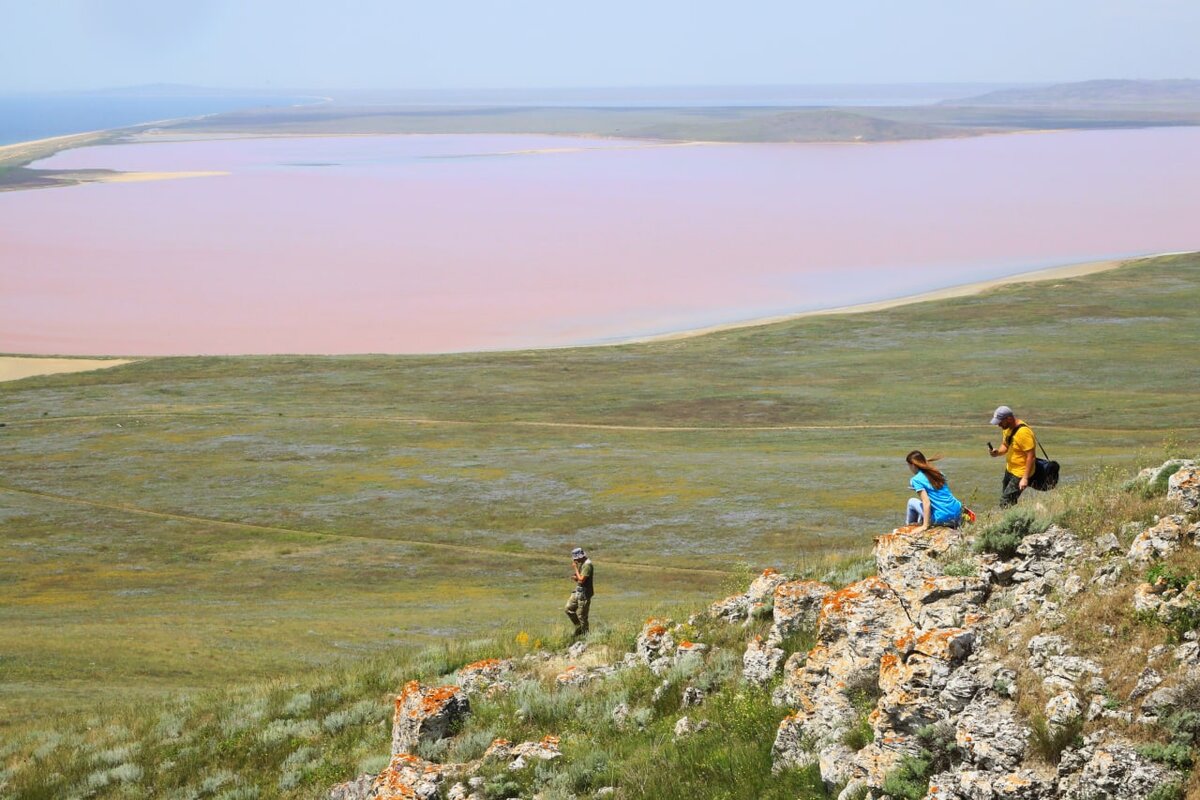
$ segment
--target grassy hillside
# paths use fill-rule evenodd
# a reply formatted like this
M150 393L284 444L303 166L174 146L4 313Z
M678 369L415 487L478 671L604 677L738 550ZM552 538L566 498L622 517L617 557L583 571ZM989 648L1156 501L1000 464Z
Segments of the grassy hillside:
M617 787L620 797L665 800L716 796L728 800L826 800L838 794L822 785L817 766L773 772L771 748L779 722L790 711L769 702L779 677L760 688L741 680L741 655L748 641L770 627L770 614L741 625L696 616L678 632L711 648L704 659L678 663L660 675L641 665L579 687L560 686L555 678L566 666L616 662L631 649L642 618L617 619L591 634L583 657L567 658L565 630L511 628L471 642L449 642L421 650L399 649L348 661L334 668L301 668L270 681L244 683L159 701L79 706L8 728L0 753L0 793L22 800L73 798L221 798L225 800L326 797L331 785L388 764L391 697L409 679L436 685L452 682L459 667L481 658L518 658L511 691L473 695L471 715L453 737L417 748L421 757L456 764L477 758L496 737L525 742L548 734L560 737L563 759L512 773L500 764L485 770L481 795L489 800L537 795L547 800L593 797L600 787ZM1060 630L1089 656L1100 659L1122 698L1145 666L1145 652L1179 634L1151 617L1135 614L1127 595L1144 573L1130 570L1115 597L1083 596L1070 610L1071 623ZM1108 468L1088 471L1089 480L1057 491L1036 517L1068 526L1085 540L1120 530L1124 547L1133 534L1125 524L1142 525L1174 509L1158 487L1127 483L1129 472ZM866 716L877 698L864 692L859 725L846 735L856 749L871 737ZM1167 735L1163 726L1128 726L1123 732L1151 749ZM1194 576L1198 560L1188 547L1168 560L1168 574ZM812 630L801 630L782 641L785 653L807 651L813 644ZM870 568L851 567L819 576L837 585L860 579ZM709 727L684 739L672 734L682 714ZM708 695L700 707L680 708L682 687L697 687ZM663 609L681 621L704 608L698 604ZM1189 746L1165 752L1186 769L1192 764ZM971 532L1003 523L1001 514L985 513ZM1032 613L1017 622L1038 633L1041 618ZM1100 619L1120 633L1116 638L1095 634ZM629 706L625 724L613 718L618 704ZM1055 751L1039 756L1049 770L1065 739ZM1037 686L1023 686L1021 696L1037 694ZM947 562L967 553L942 553ZM1193 787L1200 779L1200 770L1192 769ZM729 584L743 589L748 577ZM1087 733L1110 723L1090 724Z
M816 318L680 341L607 348L424 357L155 358L118 369L0 383L0 717L5 723L91 703L152 697L269 676L366 652L474 636L514 624L541 630L566 622L559 609L568 589L566 552L577 543L594 551L600 589L595 614L601 621L641 617L664 605L709 599L742 563L811 572L832 557L862 555L872 533L894 525L907 497L906 451L943 452L954 489L979 509L995 504L1001 467L985 455L990 409L1008 402L1036 427L1072 482L1096 464L1127 465L1199 442L1200 257L1182 256L1142 262L1117 271L866 315Z
M813 141L882 141L934 138L958 135L952 126L887 120L874 117L870 109L715 107L685 108L564 108L560 107L428 108L331 105L314 107L227 113L181 123L170 130L204 132L334 133L532 133L679 140L774 142Z
M944 101L942 105L991 106L1016 106L1031 107L1042 106L1099 108L1128 106L1177 107L1200 108L1200 80L1176 79L1172 80L1097 80L1060 84L1042 87L996 90L982 95L951 101Z

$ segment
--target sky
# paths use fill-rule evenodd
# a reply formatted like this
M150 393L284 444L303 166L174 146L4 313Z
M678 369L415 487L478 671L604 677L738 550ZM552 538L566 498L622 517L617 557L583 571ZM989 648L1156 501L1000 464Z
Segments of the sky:
M993 0L982 2L947 0L745 0L607 0L596 4L559 0L101 0L0 0L6 35L0 51L0 92L87 89L155 83L178 83L231 88L416 89L764 85L931 82L1058 82L1104 78L1200 78L1200 49L1194 45L1200 26L1200 2L1193 0Z

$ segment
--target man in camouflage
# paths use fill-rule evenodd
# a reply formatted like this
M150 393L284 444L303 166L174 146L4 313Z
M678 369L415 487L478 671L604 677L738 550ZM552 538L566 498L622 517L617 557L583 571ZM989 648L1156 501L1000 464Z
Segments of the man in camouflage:
M577 547L572 552L573 579L576 585L565 608L565 613L574 625L574 636L587 635L589 628L589 615L591 599L594 593L593 582L594 567L583 549Z

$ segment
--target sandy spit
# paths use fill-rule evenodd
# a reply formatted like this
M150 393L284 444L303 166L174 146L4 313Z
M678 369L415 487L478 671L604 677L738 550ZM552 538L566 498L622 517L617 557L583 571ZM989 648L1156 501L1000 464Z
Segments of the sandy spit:
M54 358L10 356L0 356L0 382L16 380L36 376L79 372L110 368L132 363L135 359L106 359Z

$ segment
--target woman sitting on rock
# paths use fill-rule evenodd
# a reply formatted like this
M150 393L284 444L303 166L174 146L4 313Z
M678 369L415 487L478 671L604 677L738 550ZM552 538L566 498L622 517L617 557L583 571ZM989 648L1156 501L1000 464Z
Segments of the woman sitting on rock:
M930 463L941 458L927 459L920 450L913 450L905 457L913 476L910 481L910 487L919 496L909 499L907 509L907 525L920 524L915 532L920 532L932 526L958 528L964 515L972 521L975 515L952 494L943 473Z

